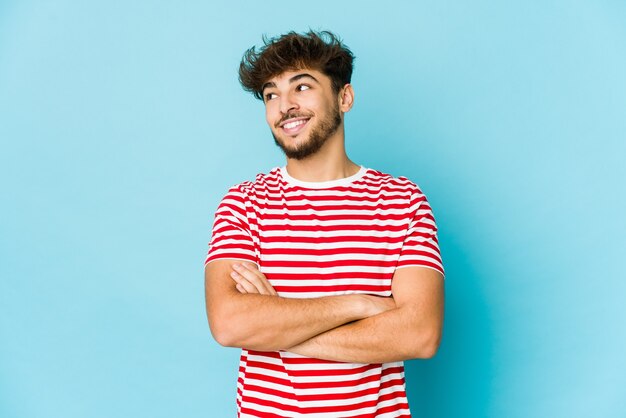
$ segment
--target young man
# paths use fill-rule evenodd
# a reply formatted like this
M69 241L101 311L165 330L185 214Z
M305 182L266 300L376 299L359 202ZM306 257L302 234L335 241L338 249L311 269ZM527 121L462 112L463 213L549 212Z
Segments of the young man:
M236 405L239 417L410 417L405 390L403 359L433 357L439 345L443 319L443 271L431 208L419 188L405 177L397 178L353 163L344 149L344 116L353 106L354 94L351 81L353 54L330 32L290 33L267 41L258 52L254 47L247 51L240 66L241 85L265 103L265 115L276 144L286 153L286 165L230 188L217 210L205 270L207 314L212 335L221 345L242 348Z

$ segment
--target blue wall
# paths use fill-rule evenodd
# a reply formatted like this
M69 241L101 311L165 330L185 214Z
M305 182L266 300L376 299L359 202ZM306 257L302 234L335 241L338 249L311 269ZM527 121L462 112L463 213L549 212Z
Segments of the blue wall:
M284 162L265 125L262 105L240 89L235 74L242 52L266 34L325 27L339 33L357 56L354 80L357 104L347 118L347 147L354 162L412 179L422 187L434 207L447 274L445 336L439 353L434 360L407 362L408 391L415 417L495 417L623 417L626 410L625 243L626 65L626 4L618 1L552 1L396 2L364 7L361 2L240 2L2 1L0 13L0 417L184 417L233 416L238 351L213 343L204 316L203 265L214 210L227 187Z

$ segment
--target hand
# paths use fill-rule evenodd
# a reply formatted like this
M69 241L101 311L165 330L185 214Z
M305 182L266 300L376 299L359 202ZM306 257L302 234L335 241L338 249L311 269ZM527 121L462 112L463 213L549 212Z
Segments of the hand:
M384 312L390 310L397 308L397 306L393 297L385 297L370 295L362 295L367 299L368 303L369 316L373 316Z
M244 294L248 293L255 294L253 293L273 296L277 296L277 293L271 285L263 273L261 273L253 263L234 263L232 267L234 271L231 272L231 277L236 283L236 287L239 292Z

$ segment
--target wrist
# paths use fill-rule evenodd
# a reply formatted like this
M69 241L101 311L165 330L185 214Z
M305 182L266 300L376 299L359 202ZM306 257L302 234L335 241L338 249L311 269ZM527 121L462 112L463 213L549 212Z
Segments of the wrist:
M377 314L380 312L380 308L377 305L376 301L377 297L371 295L365 294L360 294L356 296L358 296L360 300L360 312L361 316L356 319L361 319L369 317Z
M364 297L365 307L365 317L369 317L377 315L392 309L396 309L396 305L392 297L387 297L365 294L360 296Z

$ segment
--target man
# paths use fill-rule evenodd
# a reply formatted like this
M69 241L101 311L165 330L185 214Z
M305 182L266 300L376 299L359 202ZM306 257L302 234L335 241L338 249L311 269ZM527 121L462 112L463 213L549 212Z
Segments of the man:
M236 406L240 417L410 417L405 390L403 359L433 357L439 345L443 318L443 272L436 235L437 230L429 204L419 188L405 177L397 178L353 163L344 149L344 117L353 105L354 93L351 81L353 54L331 32L290 33L267 41L258 52L254 47L247 51L239 68L242 86L264 102L266 118L276 144L286 153L286 165L230 188L217 210L205 270L207 314L212 335L221 345L242 348Z

